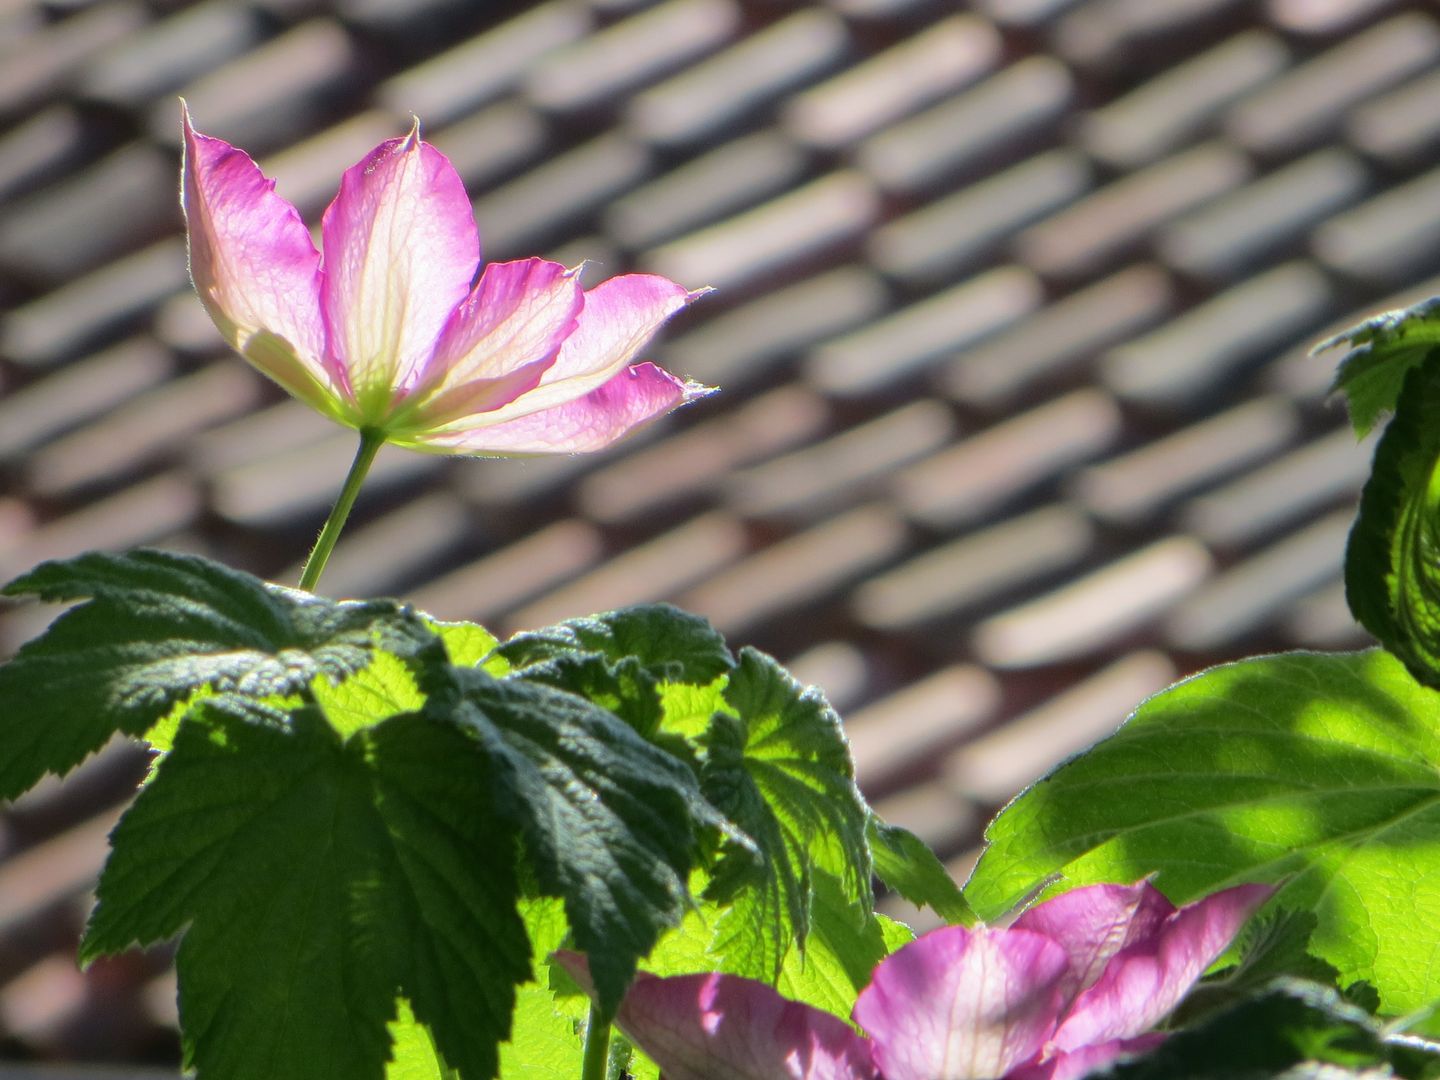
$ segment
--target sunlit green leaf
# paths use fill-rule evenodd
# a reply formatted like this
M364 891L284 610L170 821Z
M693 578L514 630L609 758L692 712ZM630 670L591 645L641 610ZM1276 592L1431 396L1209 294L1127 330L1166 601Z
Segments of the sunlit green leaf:
M904 829L884 823L872 815L867 832L877 877L890 889L917 906L927 906L948 923L972 926L977 920L956 883L934 853L915 835Z
M1312 953L1338 970L1342 984L1365 980L1378 989L1384 1011L1402 1014L1440 998L1440 951L1434 931L1440 908L1440 694L1417 683L1394 657L1378 650L1346 654L1289 654L1253 659L1213 669L1148 699L1118 733L1058 769L1014 800L988 829L989 844L965 890L968 901L987 920L1008 911L1049 875L1064 874L1065 887L1102 881L1130 882L1155 872L1158 886L1178 904L1238 882L1284 881L1278 905L1314 911L1318 922L1310 943Z
M1341 360L1332 388L1346 397L1353 426L1360 436L1367 434L1383 415L1394 412L1406 375L1440 347L1440 296L1407 308L1383 312L1322 342L1314 348L1316 353L1340 346L1349 346L1350 350Z
M272 585L196 556L143 549L127 554L86 554L70 560L46 563L5 587L6 596L33 595L48 601L84 600L60 616L43 636L25 645L10 662L0 667L0 699L6 703L0 733L6 751L0 757L0 799L16 797L46 773L65 773L117 732L140 736L196 692L209 689L260 699L295 693L320 677L336 683L368 665L377 645L409 659L435 644L434 636L417 616L393 601L337 602Z

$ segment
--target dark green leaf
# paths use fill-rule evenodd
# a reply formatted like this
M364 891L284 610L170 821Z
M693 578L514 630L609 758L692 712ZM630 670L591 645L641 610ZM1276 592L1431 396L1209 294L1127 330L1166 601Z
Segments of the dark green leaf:
M813 868L833 874L853 899L857 924L871 911L871 861L865 831L869 813L853 780L853 766L838 718L817 689L802 687L769 656L746 648L724 694L733 715L717 713L706 736L702 784L709 800L755 843L763 857L757 865L753 853L734 849L721 858L708 892L711 897L733 899L716 952L725 959L725 970L774 981L793 942L803 945L809 930Z
M62 775L117 732L139 736L183 701L205 688L256 698L292 694L322 676L335 683L367 665L377 644L408 659L433 646L435 637L417 616L394 602L341 603L273 586L199 557L141 549L121 555L91 553L68 561L45 563L3 590L10 596L34 595L49 601L87 600L61 615L43 636L25 645L11 662L0 667L0 699L6 703L0 764L0 799L15 797L48 772Z
M631 979L638 959L648 953L663 930L679 922L689 895L685 885L701 829L719 828L718 816L700 795L694 776L684 764L648 743L612 714L576 696L512 678L498 681L479 670L457 670L461 699L452 705L432 703L472 729L498 772L508 814L523 834L542 889L564 900L576 947L587 953L603 1009L613 1009Z
M887 887L918 906L927 906L948 923L972 926L978 919L949 873L933 852L914 834L902 828L884 823L872 815L867 830L876 875Z
M519 634L501 646L497 652L517 668L524 668L565 655L596 653L615 663L632 657L658 681L706 684L730 669L734 661L722 637L705 619L667 604L654 604L629 607L598 615L571 620L549 628Z
M1314 348L1316 353L1342 345L1352 347L1340 363L1331 391L1345 394L1354 430L1361 436L1366 435L1383 415L1394 412L1408 372L1421 363L1440 346L1440 296L1407 308L1389 311L1373 317L1322 342Z
M1345 556L1346 597L1358 621L1402 660L1417 679L1429 685L1440 685L1440 425L1434 421L1440 404L1440 355L1408 374L1396 414L1380 441Z
M184 934L177 959L187 1058L207 1078L380 1080L389 1048L386 1026L403 994L450 1064L467 1080L494 1076L498 1045L508 1033L516 983L528 978L529 943L514 904L513 854L472 740L460 732L412 714L394 718L342 742L313 707L284 714L241 700L203 702L203 718L183 723L170 753L117 828L82 953L84 959Z
M1440 998L1440 966L1434 963L1433 913L1440 905L1440 694L1416 683L1395 658L1375 650L1348 654L1291 654L1253 659L1209 670L1147 700L1119 732L1061 767L1013 801L988 829L989 844L966 888L966 897L982 918L993 919L1008 910L1050 875L1062 874L1068 886L1104 881L1130 882L1156 872L1158 886L1178 904L1239 882L1285 881L1276 905L1314 911L1318 919L1309 950L1339 971L1342 984L1365 980L1375 985L1386 1013L1405 1013Z
M634 657L611 662L596 654L563 654L524 669L523 676L526 681L543 684L578 695L621 718L643 737L650 738L657 732L662 716L660 689L655 679Z
M1160 1047L1139 1059L1117 1065L1104 1075L1120 1080L1253 1080L1343 1077L1427 1077L1440 1061L1432 1049L1421 1044L1406 1046L1387 1038L1373 1018L1343 1001L1332 989L1292 980L1280 980L1264 993L1234 1005L1201 1024L1171 1036Z

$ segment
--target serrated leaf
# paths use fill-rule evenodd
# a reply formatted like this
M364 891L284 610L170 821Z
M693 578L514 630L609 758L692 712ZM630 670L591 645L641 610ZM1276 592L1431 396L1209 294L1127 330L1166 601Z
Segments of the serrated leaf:
M649 604L629 607L593 616L571 620L544 629L518 634L501 646L497 652L517 668L544 663L560 655L595 653L614 663L632 657L658 681L706 684L728 670L734 662L722 636L705 619L667 604Z
M183 934L177 960L187 1059L205 1079L382 1078L396 997L403 994L449 1064L468 1080L494 1076L498 1044L508 1034L515 984L528 977L529 945L515 907L513 855L472 741L458 731L415 715L398 716L343 742L314 707L286 713L234 699L201 705L202 718L185 721L160 769L116 828L81 955L86 959Z
M633 974L637 960L648 952L665 928L678 924L688 899L686 883L700 830L720 827L718 817L701 796L692 773L682 763L648 743L609 712L571 694L515 679L496 680L476 669L457 669L459 702L435 705L472 730L502 778L506 812L521 830L542 890L563 899L576 946L587 953L603 1009L613 1010Z
M1377 446L1370 477L1363 490L1357 519L1350 535L1345 558L1346 596L1355 618L1383 644L1403 660L1414 677L1429 685L1440 685L1440 426L1434 422L1440 403L1440 355L1409 373L1395 416Z
M1119 1063L1105 1074L1119 1080L1265 1080L1270 1077L1297 1080L1301 1077L1428 1077L1440 1059L1424 1046L1405 1046L1388 1039L1378 1025L1362 1011L1346 1004L1332 989L1293 980L1280 980L1265 992L1234 1005L1201 1024L1171 1036L1155 1050L1137 1060Z
M10 662L0 667L0 699L6 702L3 736L6 752L0 759L0 799L14 798L47 773L64 774L117 732L139 736L200 690L208 689L260 699L298 692L319 677L336 683L367 665L377 644L405 657L418 656L436 640L419 618L396 602L341 603L274 586L199 557L151 550L120 554L89 553L70 560L45 563L4 588L6 596L33 595L50 602L89 598L61 615L40 638L25 645Z
M562 654L546 661L525 667L523 676L526 681L540 683L577 695L614 714L647 739L654 735L663 717L659 687L654 677L633 657L611 662L596 654Z
M733 901L722 922L717 954L725 957L725 970L774 982L793 943L803 946L810 927L812 872L817 868L833 874L852 897L857 923L867 917L872 907L870 855L865 834L868 811L853 778L853 766L838 718L818 690L801 686L773 659L749 647L742 651L724 695L733 715L717 713L706 736L702 783L708 799L755 843L763 859L757 864L752 854L731 850L717 863L708 895Z
M1440 347L1440 296L1406 308L1381 313L1318 344L1315 353L1344 345L1352 347L1340 363L1331 391L1346 396L1353 427L1358 435L1365 436L1383 415L1394 412L1407 374Z
M1104 881L1132 881L1157 872L1157 885L1178 904L1235 883L1285 880L1277 905L1314 911L1319 921L1311 941L1312 953L1336 968L1345 984L1364 979L1377 987L1385 1012L1405 1013L1440 997L1440 968L1433 930L1440 894L1440 694L1418 684L1393 656L1376 650L1345 654L1298 653L1252 659L1208 670L1149 699L1115 735L1062 766L1013 801L988 828L988 845L964 894L983 919L1002 915L1050 875L1063 874L1066 887Z
M914 834L902 828L884 823L872 815L866 829L876 875L887 887L917 906L927 906L948 923L969 926L977 923L977 918L955 882L935 854Z

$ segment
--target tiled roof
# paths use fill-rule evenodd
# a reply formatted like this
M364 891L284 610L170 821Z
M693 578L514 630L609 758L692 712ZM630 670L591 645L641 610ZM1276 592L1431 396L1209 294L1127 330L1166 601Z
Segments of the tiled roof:
M849 718L860 778L882 812L931 840L958 875L970 864L988 814L1060 758L1112 730L1144 695L1199 667L1257 650L1363 644L1343 605L1339 558L1367 457L1324 394L1332 360L1304 357L1306 345L1354 316L1439 291L1440 189L1440 16L1421 0L852 0L383 0L13 0L0 8L0 567L6 578L46 557L146 543L204 552L263 575L291 580L352 453L351 441L228 355L189 291L175 198L179 93L205 130L252 150L308 216L318 215L343 169L417 113L467 181L490 258L546 253L604 276L637 268L720 289L684 314L650 353L668 368L724 388L627 445L594 458L475 463L384 451L325 581L327 592L401 592L441 617L479 619L500 632L640 600L674 599L817 681ZM108 828L134 789L143 755L115 744L62 783L49 781L0 813L0 1060L175 1063L173 982L164 950L75 970L72 956ZM0 654L41 630L48 612L19 606L0 612Z

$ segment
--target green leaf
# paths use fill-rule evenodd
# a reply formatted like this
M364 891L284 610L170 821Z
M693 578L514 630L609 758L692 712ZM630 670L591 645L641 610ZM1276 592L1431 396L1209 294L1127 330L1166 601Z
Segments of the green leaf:
M520 828L542 890L563 899L576 947L587 953L603 1010L613 1010L631 979L637 959L647 954L665 928L678 924L689 896L686 884L700 829L718 828L722 822L701 796L693 775L684 764L648 743L612 714L576 696L512 678L499 681L474 668L454 671L462 697L455 703L429 703L471 729L499 775L507 815Z
M45 563L3 589L10 596L33 595L50 602L89 599L66 612L0 670L0 700L6 701L3 736L6 752L0 759L0 799L14 798L47 773L64 774L117 731L138 737L196 693L208 689L260 699L297 693L319 677L336 683L368 665L377 645L408 659L434 647L435 637L411 611L391 601L341 603L274 586L196 556L150 550L117 555L92 553L66 561Z
M1385 1012L1402 1014L1440 998L1440 971L1433 932L1440 903L1440 694L1416 683L1395 658L1377 650L1346 654L1288 654L1247 660L1209 670L1147 700L1118 733L1058 769L1014 800L987 830L989 844L964 892L982 919L1004 914L1050 875L1064 875L1066 887L1104 881L1129 882L1157 872L1157 885L1178 904L1235 883L1284 881L1276 906L1313 910L1318 920L1310 951L1338 970L1343 984L1366 980L1377 988Z
M476 624L468 622L450 622L432 619L426 616L427 624L441 639L445 645L451 663L461 667L477 666L492 653L498 644L498 639L487 630Z
M546 629L518 634L499 648L498 653L519 669L546 662L559 656L594 653L613 663L633 658L658 681L706 684L730 669L734 661L722 637L705 619L664 603L629 607L599 615L571 620Z
M1160 1047L1140 1059L1115 1066L1104 1075L1120 1080L1262 1080L1270 1077L1297 1080L1301 1077L1431 1077L1440 1061L1433 1046L1416 1042L1409 1045L1390 1039L1371 1017L1343 1001L1333 989L1291 980L1280 980L1263 994L1239 1003L1199 1025L1171 1036Z
M801 687L774 659L747 647L724 693L732 714L716 713L706 739L701 783L709 800L752 840L763 857L758 864L752 852L731 847L716 865L708 896L734 901L722 924L717 954L725 958L725 970L771 981L777 977L792 943L803 945L810 928L812 873L817 868L834 875L851 897L857 925L869 915L872 906L870 853L866 840L867 809L853 778L853 766L838 718L818 689Z
M1440 354L1407 376L1396 414L1377 446L1371 475L1364 488L1357 519L1347 546L1345 567L1346 597L1356 618L1387 648L1401 658L1414 676L1429 685L1440 685L1440 426L1434 422L1440 403Z
M978 919L949 873L937 857L917 836L905 829L884 823L872 814L866 828L877 877L890 889L917 906L928 906L947 923L971 926Z
M1383 415L1394 412L1407 374L1431 355L1440 344L1440 296L1407 308L1383 312L1320 343L1312 350L1316 353L1347 344L1351 349L1341 361L1331 391L1345 395L1354 429L1362 437L1369 432Z
M82 950L83 960L183 934L177 961L187 1060L205 1076L234 1080L332 1077L359 1080L382 1078L397 995L405 997L447 1061L467 1080L494 1076L498 1045L508 1034L516 984L528 977L529 944L515 907L513 852L472 740L457 730L412 714L397 717L342 741L312 706L285 713L237 698L207 700L181 727L173 748L117 827Z
M654 677L634 658L611 662L595 654L567 654L525 668L523 674L525 681L540 683L575 694L616 715L643 737L650 738L658 729L663 714L659 687Z

